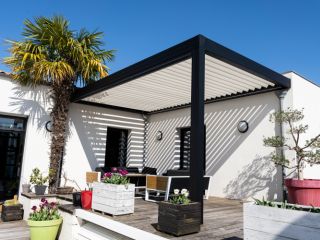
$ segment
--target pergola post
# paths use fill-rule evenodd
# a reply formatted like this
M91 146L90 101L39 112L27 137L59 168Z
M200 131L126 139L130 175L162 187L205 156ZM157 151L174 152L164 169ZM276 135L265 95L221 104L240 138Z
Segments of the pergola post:
M190 156L190 178L191 182L190 189L190 200L201 203L202 209L201 221L203 224L203 203L204 185L205 163L205 136L204 113L204 99L205 77L205 38L199 37L196 42L196 46L192 53L192 68L191 91L191 151Z

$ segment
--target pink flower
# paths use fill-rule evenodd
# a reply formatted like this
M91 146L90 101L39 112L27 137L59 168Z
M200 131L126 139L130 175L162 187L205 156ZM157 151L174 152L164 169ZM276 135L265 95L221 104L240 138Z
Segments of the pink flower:
M55 202L51 202L50 205L50 207L55 207L56 203Z
M41 198L41 202L43 203L47 200L45 198Z
M126 170L122 170L120 171L119 169L119 173L123 176L127 175L128 173L128 171Z
M37 209L37 206L33 206L31 209L34 211L38 210Z
M108 172L104 174L104 178L111 178L112 177L112 173L110 172Z
M118 171L116 167L114 167L110 170L113 172L117 172Z

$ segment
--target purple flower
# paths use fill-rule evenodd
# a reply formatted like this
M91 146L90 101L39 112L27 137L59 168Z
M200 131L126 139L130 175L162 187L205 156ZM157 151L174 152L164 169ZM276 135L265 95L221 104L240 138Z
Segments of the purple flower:
M51 208L53 208L57 205L56 204L55 202L51 202L50 205Z
M34 211L38 210L37 209L37 206L33 206L31 209Z
M43 203L47 200L45 198L41 198L41 202Z
M110 172L108 172L104 174L104 178L111 178L112 177L112 173Z
M119 173L123 176L127 175L128 173L128 171L126 170L119 170Z
M114 166L111 170L113 171L111 172L117 172L119 170L115 167Z

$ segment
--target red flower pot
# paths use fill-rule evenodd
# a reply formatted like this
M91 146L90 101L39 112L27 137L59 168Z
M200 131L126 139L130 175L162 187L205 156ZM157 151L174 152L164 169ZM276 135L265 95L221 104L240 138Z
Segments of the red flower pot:
M316 207L320 207L320 180L306 179L302 180L294 179L285 179L285 184L288 190L288 201L291 203L302 205L312 206Z
M90 210L92 205L92 191L81 191L81 202L82 208L86 210Z

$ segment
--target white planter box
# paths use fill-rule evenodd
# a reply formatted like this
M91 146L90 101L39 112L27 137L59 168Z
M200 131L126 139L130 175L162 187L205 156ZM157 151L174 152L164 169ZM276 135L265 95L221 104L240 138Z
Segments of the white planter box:
M280 240L316 240L320 239L320 213L312 213L303 211L284 209L255 205L252 203L244 203L244 239L251 240L256 240L260 239L267 240L275 239Z
M93 187L92 204L92 210L96 210L113 215L118 215L129 214L134 213L134 202L135 186L134 184L120 185L112 184L108 184L100 182L94 182L92 186Z

